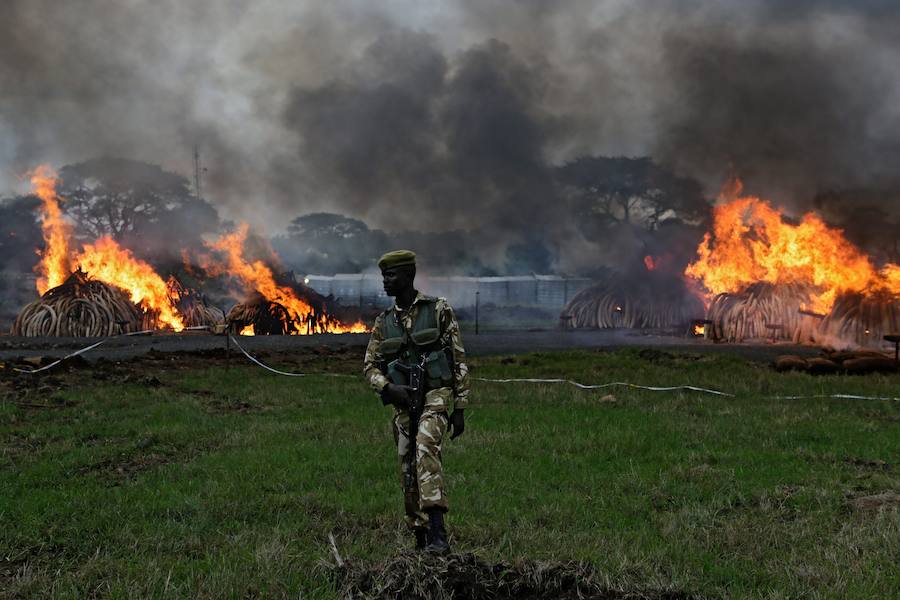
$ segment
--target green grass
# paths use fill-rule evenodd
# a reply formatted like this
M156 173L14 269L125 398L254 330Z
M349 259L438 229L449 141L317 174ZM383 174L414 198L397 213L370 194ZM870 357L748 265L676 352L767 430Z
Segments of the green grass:
M713 597L891 598L900 587L900 512L895 505L867 511L850 508L847 499L900 489L900 402L819 399L789 401L766 399L769 395L840 393L900 396L900 376L828 377L775 373L764 366L729 357L628 350L613 352L564 352L473 359L473 373L481 377L570 377L585 382L629 381L650 385L690 384L736 392L737 398L620 389L592 393L561 385L474 383L465 436L447 444L444 457L452 506L448 521L456 551L474 552L486 560L517 559L586 560L614 582L628 581L647 588L668 587ZM152 373L163 383L155 388L132 382L70 386L43 400L61 408L35 409L0 400L0 598L269 597L332 598L335 594L327 536L332 531L345 558L373 562L394 556L410 542L401 524L401 505L388 414L359 377L282 378L249 366Z

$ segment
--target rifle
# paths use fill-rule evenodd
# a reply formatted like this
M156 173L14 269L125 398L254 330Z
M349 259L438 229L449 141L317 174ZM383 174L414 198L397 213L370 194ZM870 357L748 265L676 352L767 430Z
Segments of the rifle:
M426 389L425 374L425 354L418 364L406 365L396 361L393 367L405 375L408 386L413 389L409 397L409 405L408 409L409 417L408 437L409 445L406 458L408 466L404 482L407 490L416 489L417 478L416 473L417 468L416 455L417 445L416 441L419 423L424 407Z

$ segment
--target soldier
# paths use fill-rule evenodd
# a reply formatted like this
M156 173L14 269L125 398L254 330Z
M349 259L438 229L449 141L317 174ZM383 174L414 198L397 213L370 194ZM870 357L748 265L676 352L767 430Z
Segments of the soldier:
M379 393L383 404L394 406L393 429L399 459L407 525L414 531L417 549L435 552L449 552L443 517L448 508L442 464L441 452L444 435L449 429L452 440L464 432L464 412L469 396L468 375L458 322L446 300L423 295L414 288L415 255L412 251L398 250L383 255L378 262L386 294L395 298L395 304L376 318L365 356L365 375L373 389ZM404 375L410 365L425 364L425 401L414 438L415 461L406 460L410 449L410 402L413 391Z

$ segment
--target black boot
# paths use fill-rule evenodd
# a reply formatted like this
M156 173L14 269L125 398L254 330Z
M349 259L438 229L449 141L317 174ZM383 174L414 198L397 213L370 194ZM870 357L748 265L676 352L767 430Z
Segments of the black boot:
M428 531L429 542L425 548L425 552L440 553L444 553L449 552L450 548L446 536L443 517L444 511L439 508L431 508L426 511L429 517L429 533Z
M428 531L427 528L422 527L418 527L414 529L415 541L415 549L419 551L424 550L426 547L428 542L427 535Z

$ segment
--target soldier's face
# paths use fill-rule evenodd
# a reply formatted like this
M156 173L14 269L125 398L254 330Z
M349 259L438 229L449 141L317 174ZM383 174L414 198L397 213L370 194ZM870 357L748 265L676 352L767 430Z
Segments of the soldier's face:
M383 287L385 292L388 296L395 297L399 293L413 285L413 278L408 269L398 267L382 270Z

